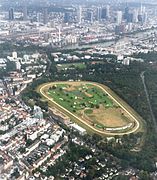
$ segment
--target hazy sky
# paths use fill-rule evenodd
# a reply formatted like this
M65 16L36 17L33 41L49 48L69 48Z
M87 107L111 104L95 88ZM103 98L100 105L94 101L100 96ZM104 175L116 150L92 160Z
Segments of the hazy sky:
M114 3L112 4L116 3L115 4L123 2L131 2L140 3L138 2L147 3L156 3L157 5L157 0L0 0L0 4L5 4L9 5L22 4L27 1L29 3L27 4L38 3L38 5L40 1L41 4L50 2L52 3L54 2L58 4L61 3L61 4L72 3L81 3L79 4L83 3L82 4L94 2L108 3L110 4Z

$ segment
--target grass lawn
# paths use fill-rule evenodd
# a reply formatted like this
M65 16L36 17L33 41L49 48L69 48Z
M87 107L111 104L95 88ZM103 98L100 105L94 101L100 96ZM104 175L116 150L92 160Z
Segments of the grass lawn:
M59 64L58 63L57 68L60 72L60 70L65 70L69 68L74 68L85 69L86 67L85 63L68 63L64 64Z

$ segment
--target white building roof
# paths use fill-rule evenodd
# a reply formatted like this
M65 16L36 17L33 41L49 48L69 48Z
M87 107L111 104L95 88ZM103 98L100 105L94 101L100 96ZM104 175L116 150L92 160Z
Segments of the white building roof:
M72 126L70 127L72 127L82 133L86 132L86 130L78 125L74 123L70 125Z

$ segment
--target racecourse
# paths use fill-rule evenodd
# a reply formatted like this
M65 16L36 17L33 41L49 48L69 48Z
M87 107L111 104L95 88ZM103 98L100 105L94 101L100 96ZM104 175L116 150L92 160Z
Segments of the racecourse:
M98 134L110 136L121 135L135 133L139 131L140 131L142 125L140 124L142 123L139 119L139 115L138 115L130 110L129 106L118 98L118 101L116 96L111 92L109 88L103 85L97 83L91 82L84 82L82 83L87 83L95 86L99 88L103 91L116 103L134 120L134 126L126 130L128 131L124 132L116 132L108 131L104 130L104 131L98 129L91 125L87 122L86 122L82 119L59 104L54 101L47 93L48 89L55 84L62 83L74 83L72 82L52 82L54 83L50 83L44 84L39 87L39 91L41 95L57 107L64 113L68 114L69 115L75 119L83 124L85 128L87 127L95 133L99 133Z

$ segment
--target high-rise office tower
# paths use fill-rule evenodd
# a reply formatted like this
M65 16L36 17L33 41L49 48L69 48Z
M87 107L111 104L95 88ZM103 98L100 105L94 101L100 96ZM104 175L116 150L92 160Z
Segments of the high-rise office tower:
M146 22L144 21L148 18L146 17L145 19L145 15L146 11L145 13L145 6L144 8L141 1L141 8L140 6L138 17L138 21L144 23L142 22ZM146 16L147 16L148 15L146 15Z
M108 4L106 7L102 8L101 13L101 19L108 19L110 15L110 6Z
M143 15L143 23L146 23L147 21L148 15L146 11Z
M139 14L142 15L143 13L143 6L141 1L141 5Z
M14 20L14 10L15 9L11 8L9 10L9 20L12 20L10 21Z
M133 22L136 23L138 22L138 11L139 10L135 9L133 11Z
M143 16L143 22L146 23L148 18L148 15L146 11Z
M143 18L141 14L138 14L138 21L141 22L143 21Z
M110 16L110 6L108 4L106 7L106 18L108 19Z
M78 11L78 21L80 25L82 22L82 8L83 7L79 6Z
M71 19L71 13L69 12L65 12L64 17L64 23L69 23Z
M128 20L130 14L129 13L129 7L127 6L125 7L124 18L126 20Z
M26 21L27 19L27 6L25 2L23 9L23 20Z
M146 13L146 9L145 5L142 9L142 13L145 14Z
M42 13L37 13L37 22L40 22L41 24L42 20Z
M117 15L116 20L117 25L120 25L122 22L122 18L123 16L122 11L117 11Z
M46 24L48 23L48 9L46 8L44 8L43 17L43 23Z
M106 19L107 16L105 15L107 15L106 8L102 8L101 11L101 19Z
M93 11L89 10L87 12L87 20L91 22L92 24L93 20Z
M139 12L139 19L141 16L141 21L142 23L146 23L147 21L147 16L146 7L143 6L141 2L140 14Z
M99 6L96 11L96 20L99 21L100 21L101 17L101 8Z

